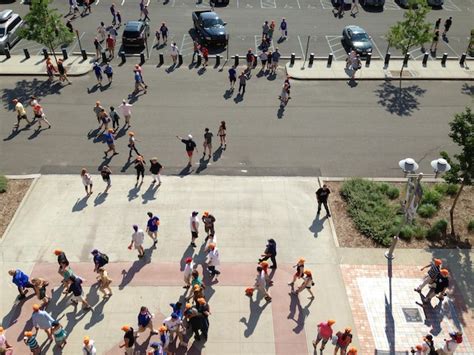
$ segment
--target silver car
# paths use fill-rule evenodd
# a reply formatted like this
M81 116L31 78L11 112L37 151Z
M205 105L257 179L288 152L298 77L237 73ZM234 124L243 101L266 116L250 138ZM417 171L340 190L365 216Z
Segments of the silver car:
M11 49L14 44L20 40L19 34L19 30L23 24L23 21L19 15L15 13L11 10L7 9L0 12L0 53L4 53L6 48Z

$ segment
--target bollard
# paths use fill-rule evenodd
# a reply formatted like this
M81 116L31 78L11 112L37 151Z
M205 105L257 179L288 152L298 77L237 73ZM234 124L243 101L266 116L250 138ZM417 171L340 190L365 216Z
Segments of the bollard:
M202 63L202 57L200 53L199 52L197 56L196 67L200 67Z
M67 60L68 58L68 54L65 48L62 48L62 52L63 60Z
M466 54L467 53L462 53L462 55L460 59L459 64L463 67L465 66Z
M237 53L234 58L234 66L237 67L238 67L239 63L239 56Z
M422 63L423 67L426 67L427 65L427 64L429 57L429 53L427 52L425 52L423 56Z
M444 68L446 65L446 63L448 55L447 53L444 53L441 61L441 64Z
M314 60L314 53L310 53L310 55L308 65L310 67L312 67Z
M384 59L384 66L387 67L388 67L390 59L391 54L389 53L391 52L387 52Z
M6 58L6 59L10 59L11 57L10 50L7 48L9 47L5 47L4 51Z
M101 56L102 54L102 61L103 63L107 63L107 56L105 51L102 51Z
M371 62L371 58L372 54L370 53L368 53L366 59L366 61L365 66L368 67L369 67Z
M87 60L87 53L85 49L83 49L82 48L81 53L83 60ZM121 53L123 53L122 51ZM122 59L123 61L123 58Z
M140 65L143 65L145 62L145 55L144 53L140 53Z
M181 66L183 63L183 58L182 54L178 54L178 66Z
M44 58L44 59L48 59L49 57L48 52L46 48L43 48L42 50Z
M164 63L164 57L163 53L159 53L159 64L157 65L162 66Z
M221 56L220 55L216 55L216 62L215 66L218 67L220 66L221 58Z
M408 52L407 54L405 54L403 62L403 67L407 67L408 65L408 63L410 55Z
M295 60L295 53L291 53L290 60L290 67L294 66Z
M25 59L29 59L30 57L29 50L26 48L24 48L23 51L24 51Z
M327 63L327 67L331 67L333 59L333 53L329 53Z

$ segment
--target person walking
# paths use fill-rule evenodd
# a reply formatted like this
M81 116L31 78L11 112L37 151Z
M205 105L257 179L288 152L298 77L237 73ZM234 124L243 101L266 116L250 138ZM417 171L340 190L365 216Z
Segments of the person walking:
M281 56L280 51L279 53L279 48L275 48L274 52L272 54L272 67L271 74L276 74L276 72L278 69L279 60Z
M442 35L446 40L447 36L447 33L452 25L452 17L449 17L449 18L445 20L444 26L444 30Z
M102 73L102 69L98 62L95 62L93 65L93 70L97 80L99 86L102 86L102 80L103 78Z
M338 331L335 335L337 338L336 345L335 343L334 355L337 355L338 352L340 352L340 355L345 355L348 347L352 341L353 336L351 332L352 330L349 326L342 331Z
M271 259L272 265L269 267L272 269L277 269L276 254L277 256L277 247L276 242L275 240L271 238L272 239L268 239L268 244L267 242L266 248L264 252L259 260L259 262L266 261L266 260Z
M178 346L187 346L187 343L183 340L184 327L183 322L177 313L173 313L163 320L163 324L169 332L170 343L172 344L178 339L179 341Z
M143 79L140 71L136 70L134 72L134 76L135 86L133 94L136 94L142 89L144 92L145 95L147 92L147 84L146 86L143 82Z
M23 340L24 342L28 347L32 355L40 355L41 353L41 348L36 338L37 335L30 331L25 331Z
M130 119L131 121L132 109L133 105L129 103L124 99L123 98L122 104L119 105L118 109L120 109L125 119L125 122L124 129L126 125L128 129L130 126L131 128Z
M117 28L120 28L122 23L122 19L120 11L118 11L116 12L117 24Z
M144 239L144 233L142 229L139 229L138 225L133 225L133 229L134 231L132 234L131 238L131 242L128 247L129 250L131 250L133 245L138 252L138 257L141 258L145 256L143 245Z
M156 245L158 241L158 231L160 223L160 221L159 217L155 215L154 216L152 212L147 212L147 214L149 218L147 222L147 226L146 231L148 235L153 241L153 245Z
M195 247L196 247L195 241L198 237L199 231L199 224L198 213L197 211L193 211L190 218L191 241L190 246Z
M200 47L201 54L202 52L203 62L203 67L207 67L209 58L209 53L208 48L202 45Z
M259 57L261 61L262 66L260 72L261 70L261 72L265 70L268 59L268 53L266 51L262 51L259 56Z
M40 310L46 308L49 303L50 299L51 298L47 296L47 289L46 289L49 284L50 283L46 280L38 277L39 278L33 278L31 279L31 283L34 287L34 292L38 299L42 302L40 306Z
M142 184L144 179L145 165L146 164L143 157L144 156L138 155L134 161L134 167L136 170L136 185L138 185L140 177L140 175Z
M236 71L236 67L233 65L228 71L230 86L230 90L233 91L234 89L237 78L236 76L237 72Z
M151 21L150 17L149 16L149 12L148 7L146 4L143 9L143 13L144 17L143 21Z
M223 150L227 149L226 148L226 123L225 121L221 121L221 122L218 129L218 133L217 133L220 139L220 143L221 149L223 146Z
M176 136L176 138L182 142L185 146L186 152L189 160L188 161L188 166L192 166L192 159L194 151L198 152L196 143L195 143L191 134L188 134L188 139L184 139L180 136Z
M203 158L205 157L206 153L207 150L208 152L208 156L209 160L211 158L212 150L212 141L213 133L209 131L209 128L205 128L204 136L203 149Z
M85 310L91 310L92 308L86 299L84 295L84 293L82 285L83 281L81 278L74 275L69 276L69 284L67 292L72 294L72 296L71 301L74 306L77 306L80 301L82 304L82 308Z
M109 55L109 58L113 58L114 57L115 41L113 37L109 34L107 35L106 44Z
M67 338L68 334L67 333L61 324L57 320L52 322L52 334L53 334L56 345L57 346L62 350L67 343Z
M134 329L130 326L129 325L125 325L120 328L124 332L123 341L124 342L119 345L119 348L124 349L126 355L132 355L134 354L134 350L135 340L136 337Z
M167 44L168 35L169 31L167 27L165 22L164 21L161 25L160 29L161 36L163 40L163 44Z
M139 157L140 154L137 149L136 146L136 142L135 133L130 131L129 133L128 131L129 138L128 145L129 151L129 155L128 159L130 160L132 158L132 154L133 150Z
M262 294L263 294L265 299L268 303L272 301L272 297L271 296L267 290L267 279L264 272L262 267L260 265L256 267L257 275L254 286L254 290L256 290ZM252 297L252 294L246 294L250 297Z
M93 271L97 273L99 269L104 267L105 265L109 263L109 258L106 254L101 252L97 249L93 249L91 252L91 255L93 255L94 270Z
M91 8L91 0L84 0L83 3L83 12L81 13L81 17L83 17L87 14L86 13L90 14L92 13Z
M113 4L110 6L110 10L112 17L112 26L115 26L116 24L116 10L115 3L111 3Z
M99 291L103 293L103 298L107 298L113 295L111 288L109 287L113 280L108 276L108 273L104 267L100 267L97 271L98 272L98 276L96 278L99 284Z
M443 18L438 18L435 23L434 27L435 31L437 29L439 29L442 19Z
M108 80L108 84L111 84L113 80L113 70L112 66L108 63L107 63L103 71L106 75Z
M100 22L100 24L97 29L97 33L98 33L100 37L99 41L102 42L106 39L106 28L104 22Z
M179 54L179 50L175 42L172 42L170 46L170 55L172 59L173 63L173 65L176 65L177 63L177 59Z
M439 40L439 31L437 28L434 32L432 41L430 49L431 54L432 53L436 53L437 48Z
M102 46L100 42L96 36L94 39L94 45L96 53L96 59L99 60L101 56L102 48Z
M67 70L65 68L63 63L63 59L58 59L57 67L59 75L59 80L62 82L66 81L69 83L67 84L72 84L68 78L67 74Z
M433 258L431 262L420 269L420 271L424 271L424 270L429 268L428 272L427 273L423 279L420 285L414 289L414 291L420 293L424 287L428 284L433 284L440 273L440 272L442 264L442 260L438 258Z
M286 106L290 98L289 93L289 89L290 85L285 82L283 86L282 85L282 90L279 97L278 97L280 101L280 107L282 107Z
M262 26L262 39L266 39L268 35L268 33L270 29L270 27L268 21L264 21L263 25Z
M150 161L150 172L153 177L152 185L153 184L155 184L157 180L158 182L158 186L161 186L161 172L163 168L163 166L159 163L157 158L156 157L152 157Z
M318 205L318 209L317 214L319 215L321 211L321 205L324 205L324 207L326 211L326 215L327 217L331 217L327 203L330 192L329 187L325 184L315 192Z
M119 115L113 106L110 106L109 117L110 117L112 121L113 128L114 134L120 127L120 122L119 124L120 117Z
M12 101L15 106L15 110L17 115L17 122L15 126L14 125L14 129L18 129L20 124L20 121L24 119L25 121L26 119L27 123L26 127L29 127L33 122L28 119L26 111L23 105L19 100L15 98Z
M423 304L428 304L430 303L432 298L436 295L440 301L443 301L445 294L446 291L449 286L449 271L446 269L441 269L440 272L436 278L434 283L434 287L431 287L429 291L426 296L422 296L423 302Z
M462 333L460 332L453 332L449 333L450 338L448 339L444 339L444 346L437 349L436 351L438 355L450 355L454 354L459 344L461 344L463 340Z
M305 258L300 258L296 264L292 267L296 269L296 270L294 275L292 281L287 284L292 287L293 287L296 280L299 279L303 278L304 274L304 268Z
M152 320L154 316L149 310L146 306L142 306L139 313L137 317L138 319L138 333L141 333L148 329L150 330L150 336L158 334L158 331L154 329Z
M352 0L351 11L350 15L355 18L356 17L355 15L359 13L359 9L358 4L359 6L359 0Z
M54 81L54 76L56 72L57 74L57 70L52 63L50 58L49 57L46 61L46 71L48 76L48 80L51 82Z
M207 340L208 336L208 332L210 323L209 322L209 318L210 314L211 314L209 305L206 301L204 297L197 299L197 304L196 308L199 313L201 317L202 325L202 333L203 337Z
M81 171L81 176L82 182L85 188L86 194L86 196L88 196L92 195L93 182L91 176L85 168L84 167Z
M185 306L185 310L184 314L186 318L188 326L189 324L194 335L194 339L197 341L201 341L200 330L202 334L202 328L203 328L200 315L195 306L194 308L189 302Z
M324 350L325 346L330 339L331 339L333 332L332 327L335 323L335 321L330 319L326 322L322 322L317 325L318 332L317 334L317 338L312 343L315 350L317 349L317 345L322 341L322 343L320 349L321 353Z
M216 220L214 216L208 212L206 210L203 214L202 219L207 237L206 235L205 241L209 240L208 239L213 237L215 233L215 228L214 224Z
M108 147L108 150L104 151L105 158L108 158L108 154L109 152L113 152L112 156L118 155L119 154L115 149L115 140L114 129L111 128L107 130L107 133L104 133L106 143Z
M98 353L94 344L94 340L90 339L90 337L89 336L85 336L83 339L83 346L82 351L83 349L83 355L95 355Z
M101 113L102 113L104 109L101 105L101 103L100 101L96 101L95 106L94 105L93 110L94 114L95 112L96 118L99 124L101 124Z
M279 41L282 41L286 39L288 35L288 30L287 32L288 26L285 18L282 18L281 22L279 27L281 35Z
M52 333L52 324L55 320L54 319L50 314L43 310L40 310L40 306L37 304L32 305L33 311L31 318L33 326L36 330L37 333L39 328L40 329L44 330L47 335L49 340L53 340Z
M0 354L8 355L12 355L13 353L13 346L8 343L5 333L5 329L1 326L0 327Z
M314 299L315 297L311 289L314 284L313 278L311 270L304 270L303 282L296 291L293 291L294 294L297 295L301 292L306 289L310 294L311 295L310 299Z
M52 127L52 126L48 120L47 120L42 106L37 103L37 104L33 106L34 115L36 119L38 124L37 131L41 130L42 126L41 124L44 123L48 124L48 129Z
M21 300L25 299L28 292L27 288L29 288L34 289L34 285L29 281L29 277L23 272L19 269L12 269L8 271L9 275L12 276L12 283L16 285L19 293L19 295L18 299Z
M210 243L208 246L208 252L206 257L207 259L207 267L209 272L211 276L211 278L215 276L217 277L220 273L220 271L216 269L219 268L220 264L220 255L215 243Z
M198 56L200 52L200 45L197 39L194 39L193 42L193 53L192 60L191 64L195 63L195 59L197 55Z
M246 83L248 79L248 78L245 72L243 71L242 71L239 76L239 87L238 94L242 96L243 97L245 93L246 87Z
M255 57L252 51L252 49L248 49L248 51L246 55L247 71L250 72L253 67L255 59Z
M189 289L191 285L191 280L192 272L194 269L194 265L193 260L191 257L187 257L185 260L185 266L183 272L183 278L185 285L182 287L185 289Z

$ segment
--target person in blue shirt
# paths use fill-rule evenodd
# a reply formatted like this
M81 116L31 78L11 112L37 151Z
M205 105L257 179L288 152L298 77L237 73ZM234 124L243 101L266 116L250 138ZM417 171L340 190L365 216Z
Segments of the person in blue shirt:
M146 330L145 329L149 328L152 336L158 334L158 331L153 328L153 321L152 323L153 316L150 312L147 307L143 306L142 306L138 315L138 332L142 332Z
M147 87L143 82L142 76L139 70L135 70L134 72L135 86L135 93L138 93L142 87L145 95L147 91L146 90Z
M94 268L94 272L98 272L99 268L104 267L108 262L108 258L105 254L100 252L96 249L93 249L91 253L93 256Z
M110 84L112 83L113 75L113 71L112 67L108 62L105 68L104 67L104 72L106 75L108 79L108 83Z
M153 244L156 245L158 240L157 241L158 235L158 230L160 222L160 220L158 216L154 216L152 212L148 212L147 214L149 218L147 222L147 230L146 228L147 233L153 241Z
M18 299L20 299L20 300L25 298L28 291L26 288L30 288L34 289L34 285L30 283L28 275L27 275L20 270L19 269L15 270L13 269L8 272L11 277L12 275L12 282L16 285L18 289L19 295Z
M182 312L183 304L180 302L176 302L178 303L170 303L170 305L172 308L172 314L175 313L178 317L180 319L184 318L183 317L183 310Z
M233 66L228 70L230 85L230 90L232 90L234 89L237 77L236 76L236 71L235 66Z
M107 144L109 149L106 151L104 151L105 157L107 157L109 152L113 151L113 155L117 155L118 154L115 149L115 142L114 129L108 129L107 133L104 134L105 139L106 143Z
M103 80L102 73L102 69L99 63L95 62L93 66L93 69L99 85L101 86L102 78Z

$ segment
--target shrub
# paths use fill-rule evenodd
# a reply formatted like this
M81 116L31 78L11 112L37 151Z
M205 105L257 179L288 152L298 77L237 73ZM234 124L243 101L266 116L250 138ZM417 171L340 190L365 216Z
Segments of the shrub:
M442 195L446 195L447 193L448 188L448 184L446 183L439 183L434 186L434 190L438 192L438 193Z
M454 184L447 184L447 188L446 193L447 195L452 196L456 195L458 191L458 185Z
M410 241L414 234L413 228L409 225L404 225L400 230L399 236L400 238L405 240Z
M6 177L2 175L0 175L0 193L3 193L7 191L7 189L8 181Z
M384 194L386 194L389 189L390 189L390 185L389 185L386 183L381 183L379 186L379 191Z
M427 236L430 238L438 238L444 236L446 233L448 225L447 221L443 219L442 219L435 222L428 231Z
M430 204L434 205L437 209L439 208L442 197L440 193L435 190L426 190L423 195L422 199L421 204Z
M470 232L474 232L474 219L473 219L471 220L470 220L467 226L468 231Z
M432 218L437 211L437 207L432 204L428 203L421 205L417 210L417 212L421 217L426 218Z
M399 189L395 187L390 187L385 193L387 197L392 200L397 199L399 197L400 193Z
M359 231L366 236L372 239L383 246L390 246L392 236L390 232L396 223L396 208L390 205L387 198L381 191L378 183L358 178L345 181L341 188L341 195L348 204L347 210Z
M417 225L413 227L413 235L415 239L420 240L426 238L428 230L424 227L420 225Z

